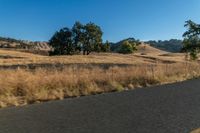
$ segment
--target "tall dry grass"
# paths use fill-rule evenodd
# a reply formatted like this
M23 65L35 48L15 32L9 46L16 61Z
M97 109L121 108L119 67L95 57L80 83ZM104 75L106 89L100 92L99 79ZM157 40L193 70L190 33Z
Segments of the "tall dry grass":
M176 64L164 64L148 65L144 65L129 67L112 67L108 69L103 68L99 67L87 68L73 67L69 67L62 70L53 69L46 69L26 70L21 69L15 70L0 70L0 107L14 106L18 106L23 105L40 102L78 96L96 94L106 92L116 91L120 91L142 87L180 81L196 77L198 77L200 74L199 64L195 63L188 64L178 63Z

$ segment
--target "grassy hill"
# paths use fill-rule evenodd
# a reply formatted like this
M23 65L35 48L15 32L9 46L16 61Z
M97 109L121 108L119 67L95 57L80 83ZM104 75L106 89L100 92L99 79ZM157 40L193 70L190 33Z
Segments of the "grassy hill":
M138 43L139 45L140 41L135 39L136 38L128 38L123 40L122 40L116 43L111 43L111 51L114 52L118 52L121 45L126 41L128 41L130 43Z
M183 47L183 43L182 40L172 39L171 40L167 40L163 41L159 40L160 41L151 41L145 42L156 48L166 51L171 52L176 52L174 53L178 52L176 53L180 52Z
M78 65L85 64L94 64L98 65L98 64L102 65L111 64L115 65L120 64L130 65L146 63L147 64L151 64L151 62L154 62L159 60L159 62L175 62L173 61L180 62L184 62L184 55L182 54L177 55L170 53L154 48L149 45L145 44L140 44L142 45L138 46L138 51L134 54L130 54L126 55L114 53L94 53L90 55L86 56L81 55L67 56L51 56L53 57L35 54L19 51L14 50L0 49L0 67L2 66L6 66L10 67L15 66L37 65L37 66L41 65L42 66L46 64L46 65L53 66L56 64L64 65L73 64L80 64ZM174 55L173 57L172 59L172 55Z
M66 56L48 56L29 52L25 49L21 48L22 45L31 46L31 45L38 46L33 43L21 41L6 39L1 39L1 46L5 46L6 43L9 43L9 47L0 48L0 107L14 106L18 106L35 103L61 99L71 97L79 97L79 96L96 94L115 91L122 91L130 89L135 89L148 86L170 83L189 79L200 76L200 71L198 63L186 61L184 53L173 53L164 51L151 46L151 45L143 43L137 46L138 51L133 54L128 54L126 55L114 53L93 53L87 56L80 55ZM124 40L114 45L116 50ZM136 41L130 37L128 41ZM41 50L43 46L41 43L42 47L37 47ZM40 50L35 49L36 51Z
M167 53L166 51L158 49L149 45L150 44L141 43L143 44L140 44L137 48L136 54L137 53L139 53L143 55L153 54L157 55L161 55Z
M156 41L152 40L144 42L143 44L148 44L147 47L150 45L152 47L156 48L158 51L158 49L162 51L177 53L179 53L181 50L183 46L182 40L173 39L169 40L161 41L162 40ZM127 41L131 43L131 42L135 42L140 43L140 41L135 39L136 38L129 38L122 40L116 43L111 43L111 51L116 52L118 51L120 47L123 43L123 42Z
M115 91L120 91L154 85L176 82L200 76L199 63L190 63L184 60L184 54L179 54L167 53L163 51L153 48L151 46L141 44L138 49L138 52L134 54L130 54L126 55L114 53L94 53L88 56L79 55L69 56L55 56L51 57L47 56L39 55L12 50L0 49L0 107L14 106L18 106L35 103L61 99L71 97L96 94ZM140 54L145 53L147 54Z
M39 51L42 51L44 52L50 50L50 47L49 47L47 42L35 42L20 40L10 38L6 38L0 37L0 48L9 49L19 50L28 52L41 54L43 53Z

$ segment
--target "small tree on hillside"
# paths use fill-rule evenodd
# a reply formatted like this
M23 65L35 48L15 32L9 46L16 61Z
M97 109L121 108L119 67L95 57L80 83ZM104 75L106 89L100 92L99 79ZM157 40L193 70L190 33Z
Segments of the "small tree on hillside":
M136 46L138 45L135 43L131 43L127 41L125 41L125 43L124 41L120 47L119 51L117 52L124 54L130 54L137 50Z

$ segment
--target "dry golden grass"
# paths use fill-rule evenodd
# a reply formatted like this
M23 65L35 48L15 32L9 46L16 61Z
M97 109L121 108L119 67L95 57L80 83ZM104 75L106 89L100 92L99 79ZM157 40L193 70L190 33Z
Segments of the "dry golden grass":
M113 67L106 69L99 67L88 68L70 67L62 70L52 69L51 70L45 69L37 69L33 71L20 69L16 70L0 70L0 107L12 106L16 106L39 102L65 98L70 97L75 97L84 95L88 95L114 91L122 91L128 89L133 89L148 86L176 82L200 76L199 64L193 64L167 64L169 65L160 64L149 66L145 65L141 66L125 67Z
M147 48L149 49L143 50L141 51L144 52L148 55L139 55L142 53L138 52L136 54L126 55L117 54L113 53L94 54L87 56L78 55L70 56L53 56L53 57L37 55L28 53L14 51L6 50L1 50L0 48L0 66L20 65L37 64L66 64L85 63L95 63L100 64L104 63L117 64L126 64L151 63L155 63L155 61L166 62L170 61L183 62L184 58L184 55L176 55L172 58L171 56L161 56L167 52L163 52L158 50L157 51L152 48ZM5 56L8 55L13 58L1 58L1 56Z
M3 66L10 65L17 65L36 64L54 64L58 63L63 64L82 63L120 63L133 64L142 62L142 61L132 55L128 55L110 54L101 54L95 55L95 54L87 56L78 55L70 56L55 56L51 57L47 56L41 56L27 53L19 54L23 52L19 52L11 51L0 50L0 56L7 55L14 57L12 58L0 58L0 65L5 65Z
M200 76L199 64L186 62L183 54L174 54L161 51L148 47L145 56L138 52L135 54L130 55L112 54L94 54L87 56L78 55L72 56L59 56L51 57L7 50L0 50L0 107L15 106L19 106L33 103L79 96L86 95L96 94L105 92L120 91L154 85L157 85L185 80ZM14 66L27 65L29 64L39 64L39 66L34 69L3 69L3 66ZM60 67L64 64L68 64L71 66L65 66L61 69L58 67L39 67L43 64L54 65L58 63ZM142 52L145 52L143 48Z
M149 46L151 45L145 44L144 43L140 45L137 47L137 53L150 54L154 54L155 56L155 54L159 55L160 54L164 54L168 52L164 51L163 51L156 48Z

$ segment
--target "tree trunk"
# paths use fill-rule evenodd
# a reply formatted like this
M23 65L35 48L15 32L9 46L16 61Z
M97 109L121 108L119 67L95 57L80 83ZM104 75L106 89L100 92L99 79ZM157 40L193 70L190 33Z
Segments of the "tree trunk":
M91 54L90 53L90 51L87 51L87 55Z

